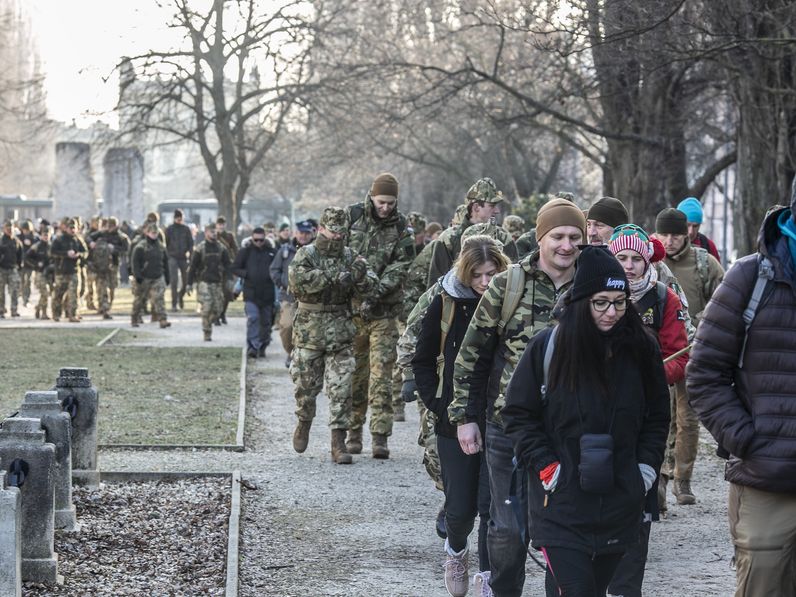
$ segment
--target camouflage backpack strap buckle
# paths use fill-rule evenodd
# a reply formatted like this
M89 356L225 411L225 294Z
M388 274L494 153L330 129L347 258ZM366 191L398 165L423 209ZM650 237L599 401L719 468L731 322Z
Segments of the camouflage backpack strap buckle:
M516 310L522 297L525 283L525 273L522 267L518 262L510 265L507 271L507 279L505 292L502 305L500 319L497 325L498 334L502 335L506 325Z

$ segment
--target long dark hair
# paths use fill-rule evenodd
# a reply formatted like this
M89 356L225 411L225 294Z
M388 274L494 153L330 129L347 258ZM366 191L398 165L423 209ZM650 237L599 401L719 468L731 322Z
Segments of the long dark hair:
M561 387L574 392L582 388L598 387L605 396L611 390L606 375L606 363L612 357L622 355L630 357L641 370L646 371L655 354L654 346L657 340L643 324L640 317L628 299L626 313L607 334L597 328L591 313L590 301L586 299L570 302L565 299L565 307L560 316L553 355L550 366L549 379L550 389Z

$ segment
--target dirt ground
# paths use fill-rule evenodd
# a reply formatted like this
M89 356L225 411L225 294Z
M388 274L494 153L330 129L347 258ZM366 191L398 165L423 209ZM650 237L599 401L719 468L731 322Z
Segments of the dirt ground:
M186 450L168 453L107 450L101 452L100 465L103 470L152 470L227 471L238 468L250 489L244 489L241 537L240 595L245 597L326 595L369 596L374 595L440 597L447 595L442 582L443 542L434 533L434 520L442 500L421 465L422 450L417 446L418 415L412 404L407 409L407 422L397 423L390 441L391 459L382 462L371 458L369 433L365 433L365 451L349 466L333 465L329 458L328 403L321 397L307 452L300 455L292 452L291 437L295 422L292 386L276 333L266 359L251 360L245 453ZM734 591L734 572L729 568L732 551L726 520L727 485L723 480L723 463L713 455L712 442L704 432L692 485L699 503L688 507L677 506L669 495L669 517L653 527L644 593L648 597L693 596L727 596ZM197 344L197 320L155 335L154 342L175 347ZM217 339L218 345L242 346L246 321L232 317ZM543 573L528 559L525 595L543 595ZM478 556L472 551L471 574L475 571Z

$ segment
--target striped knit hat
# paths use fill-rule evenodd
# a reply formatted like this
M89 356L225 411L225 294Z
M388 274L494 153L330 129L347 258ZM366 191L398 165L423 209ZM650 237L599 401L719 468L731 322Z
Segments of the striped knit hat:
M615 255L624 250L633 250L642 256L648 266L653 259L654 252L654 248L647 233L640 227L633 224L626 224L617 227L612 236L609 245L609 250Z

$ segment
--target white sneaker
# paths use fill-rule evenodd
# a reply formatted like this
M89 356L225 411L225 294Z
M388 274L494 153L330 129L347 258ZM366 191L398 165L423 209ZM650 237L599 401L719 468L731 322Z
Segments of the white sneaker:
M469 544L459 553L453 552L446 539L445 546L447 557L444 567L444 580L446 588L451 597L463 597L467 594L469 587L468 566Z
M489 583L491 575L491 571L483 571L475 574L473 580L473 592L476 597L494 597Z

